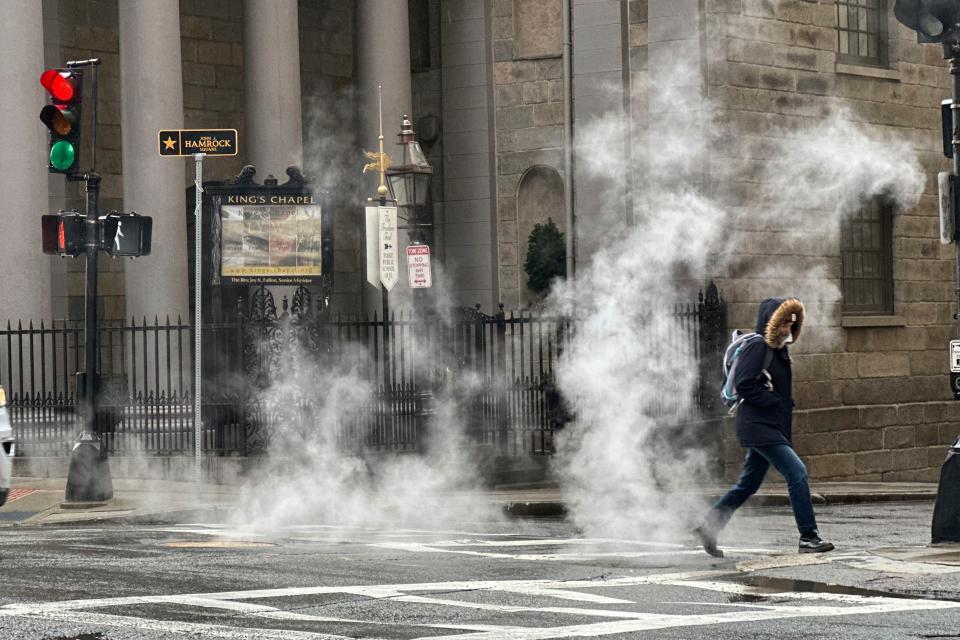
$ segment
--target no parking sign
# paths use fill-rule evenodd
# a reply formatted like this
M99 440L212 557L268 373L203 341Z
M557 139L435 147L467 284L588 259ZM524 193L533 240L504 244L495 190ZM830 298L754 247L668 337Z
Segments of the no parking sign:
M412 288L428 288L432 287L432 278L430 258L430 248L426 245L415 244L407 247L408 277L409 286Z

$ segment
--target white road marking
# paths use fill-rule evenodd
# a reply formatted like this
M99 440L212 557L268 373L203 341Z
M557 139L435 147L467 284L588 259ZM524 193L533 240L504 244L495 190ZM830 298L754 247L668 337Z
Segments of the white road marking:
M894 559L868 553L864 553L857 556L838 557L835 561L857 568L885 573L916 574L925 575L942 574L951 574L960 572L960 566L938 564L930 562L917 562L906 560Z
M775 593L747 585L715 580L732 575L730 571L692 571L657 575L629 576L600 580L572 580L455 581L433 583L302 587L207 593L104 598L43 603L12 604L0 607L0 618L17 616L123 628L188 633L228 640L342 640L349 636L272 627L288 622L315 623L318 629L331 624L386 628L445 630L453 635L423 636L451 640L528 640L632 634L661 629L812 617L870 615L960 608L960 603L935 600L804 592ZM142 531L221 538L314 539L330 543L343 542L345 533L357 538L356 544L415 553L452 553L479 557L547 562L703 554L691 545L631 540L570 538L533 539L529 535L401 530L392 532L347 530L332 526L302 526L263 534L236 527L192 525L168 528L146 528ZM411 605L482 611L504 616L504 624L452 624L441 621L448 616L434 614L438 620L412 623L312 615L252 601L330 594L348 595ZM726 609L715 613L667 614L635 610L646 602L609 596L596 591L659 584L713 592L764 596L764 603L690 602L688 606ZM181 606L189 611L218 610L234 613L237 626L152 619L91 610L144 604ZM831 554L819 560L879 571L909 573L919 569L949 573L960 571L960 567L895 560L860 551ZM528 597L593 604L600 607L552 606L549 602L519 605L483 601L483 595L465 601L452 596L461 591L520 594ZM545 628L509 625L507 617L523 613L581 617L591 621ZM780 556L770 549L724 549L728 552L767 556L738 564L739 569L759 562L773 566L794 564L801 558L792 554ZM532 547L547 548L555 553L522 553ZM457 538L423 541L424 537L440 534ZM254 620L271 626L243 627ZM606 551L613 545L624 551Z
M157 620L146 618L74 611L68 612L55 612L42 616L45 619L59 620L70 623L72 627L78 625L97 625L174 633L194 634L204 638L222 638L226 640L354 640L354 636L345 636L319 632L308 632L283 629L259 628L243 628L203 623Z
M14 604L0 607L0 616L33 617L118 627L190 633L229 639L251 638L307 640L341 639L346 636L269 628L247 628L152 619L93 612L89 609L146 604L177 604L197 608L212 608L235 612L239 623L246 617L284 621L302 621L379 626L386 625L458 631L453 635L439 637L451 640L537 640L550 638L591 637L673 628L810 617L866 615L960 608L960 603L934 600L849 595L832 593L792 592L773 593L748 585L711 579L730 574L718 570L641 576L627 576L606 580L573 580L464 581L412 584L362 585L335 587L308 587L211 593L107 598L46 603ZM247 601L249 600L325 594L349 594L404 603L471 609L505 614L539 613L612 619L607 621L538 628L509 625L428 623L411 624L307 615ZM618 609L512 605L432 597L428 592L507 592L596 603L636 604L621 598L610 598L581 591L645 585L660 584L724 593L764 595L768 600L767 604L743 604L738 611L690 614L666 614ZM731 603L697 602L697 607L727 606ZM811 604L780 604L776 601L805 601Z
M471 542L460 542L461 548L456 548L453 543L447 542L442 546L429 542L379 542L368 544L372 547L401 550L416 553L442 553L466 555L487 558L506 559L518 561L543 561L547 562L568 561L580 561L601 558L632 558L659 557L681 555L704 555L702 549L683 548L679 549L642 551L591 552L586 550L581 552L529 554L479 551L466 548L476 546ZM728 548L724 549L727 555L752 554L773 554L773 550L761 548ZM501 546L512 546L507 543ZM633 544L645 544L640 542Z

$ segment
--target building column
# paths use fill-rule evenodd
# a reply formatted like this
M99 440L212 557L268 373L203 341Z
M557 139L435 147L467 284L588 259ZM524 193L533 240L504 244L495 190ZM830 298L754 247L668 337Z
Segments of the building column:
M257 168L256 180L260 183L269 174L276 176L281 184L286 181L285 170L291 164L303 168L303 156L298 11L298 0L244 0L244 63L248 161Z
M3 179L3 211L0 215L3 225L0 248L0 297L2 304L0 323L4 328L8 319L16 326L17 320L49 323L51 319L50 258L42 253L40 215L48 213L47 166L45 129L37 117L47 98L39 83L44 57L42 17L42 3L31 0L11 0L4 4L4 16L0 23L0 83L3 89L0 99L0 138L8 152L0 154L0 175Z
M599 144L607 158L615 158L615 165L627 168L624 103L623 52L621 2L617 0L572 0L572 40L575 53L572 60L574 117L574 184L575 209L578 222L575 229L576 253L574 259L578 270L591 262L593 256L608 243L610 228L621 228L629 218L627 207L627 170L612 175L606 167L592 161Z
M122 106L123 201L125 211L153 216L152 254L135 260L125 259L125 286L127 316L152 318L169 316L173 322L179 315L185 323L189 321L189 290L185 203L185 160L159 156L157 149L158 130L183 128L183 99L181 65L179 1L175 0L127 0L119 3L120 51Z
M410 60L408 4L406 0L359 0L357 4L357 27L358 145L364 150L377 151L380 132L380 101L378 87L382 87L382 119L385 151L395 163L399 163L397 138L403 114L408 114L415 121L418 114L412 114L412 98ZM360 181L359 203L365 203L367 198L376 196L380 177L374 172L364 174ZM367 284L364 276L364 309L369 314L375 311L380 315L380 290ZM399 285L392 290L399 304L404 286ZM357 149L358 166L364 159ZM361 275L367 271L362 267Z

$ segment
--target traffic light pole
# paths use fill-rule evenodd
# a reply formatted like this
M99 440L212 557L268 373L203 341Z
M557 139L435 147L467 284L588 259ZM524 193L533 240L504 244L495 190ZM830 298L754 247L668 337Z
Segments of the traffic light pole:
M932 543L960 541L960 503L956 500L957 491L960 487L960 436L958 436L941 468L937 497L932 522ZM952 118L953 177L953 201L954 229L960 229L957 225L960 208L957 202L958 194L957 184L960 174L960 41L944 42L944 57L949 59L949 64L953 93L951 108ZM957 305L954 317L957 324L957 337L960 338L960 242L955 239L956 263L956 289Z
M82 378L82 396L86 410L83 430L72 448L65 495L67 502L103 502L113 498L113 489L106 449L102 445L97 429L99 378L97 367L98 343L98 317L97 302L98 256L100 245L98 217L98 203L101 178L96 172L83 175L86 185L86 226L85 353L85 371Z
M99 244L97 219L98 215L98 203L101 177L95 173L86 177L86 213L87 231L85 281L85 383L84 394L89 410L85 423L87 432L96 433L95 417L96 413L98 380L97 363L98 311L97 307L98 291L98 262Z

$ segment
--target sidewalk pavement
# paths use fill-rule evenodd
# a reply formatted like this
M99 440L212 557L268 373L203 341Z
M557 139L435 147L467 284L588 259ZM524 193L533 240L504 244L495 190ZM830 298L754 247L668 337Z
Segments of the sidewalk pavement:
M15 477L7 504L0 508L0 526L23 525L78 524L106 521L136 523L197 521L203 519L215 521L229 512L236 504L238 487L218 484L204 484L199 491L192 482L152 480L113 479L114 495L112 500L102 503L65 503L64 498L65 478L41 478ZM931 483L838 482L812 484L811 489L814 502L820 504L860 503L865 502L935 500L938 486ZM490 497L509 515L519 517L557 517L566 515L566 504L561 490L556 484L500 485L490 491ZM789 504L785 485L767 484L748 504L752 506L784 506ZM726 490L726 486L715 485L701 487L696 493L706 502L715 499Z

